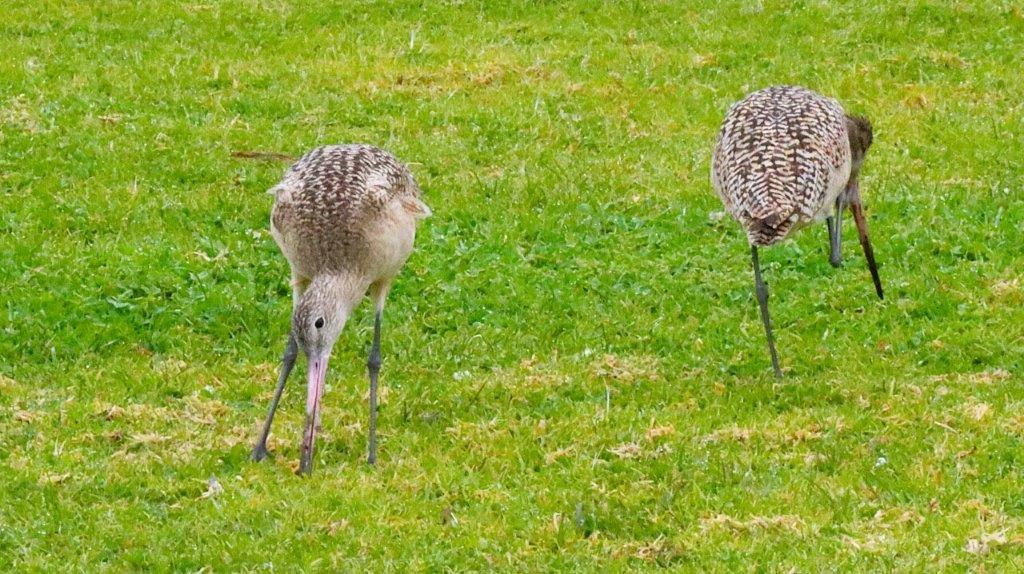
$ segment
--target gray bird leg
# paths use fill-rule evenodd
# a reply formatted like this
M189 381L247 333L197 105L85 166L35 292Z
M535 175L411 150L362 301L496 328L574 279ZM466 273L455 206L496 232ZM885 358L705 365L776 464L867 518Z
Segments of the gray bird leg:
M841 232L843 215L842 211L843 207L843 202L842 197L837 197L835 205L834 216L827 218L827 222L830 241L830 264L834 267L839 268L842 264L841 245L842 237Z
M286 382L294 366L298 352L297 342L293 334L289 332L289 337L282 360L281 370L275 392L271 402L268 413L258 440L252 452L252 459L258 462L267 456L267 442L275 414Z
M756 246L752 246L752 258L754 270L756 292L770 352L773 369L776 377L781 379L782 373L780 368L773 335L770 317L768 307L768 291L761 274L758 255L758 251Z
M377 404L378 378L381 365L381 334L382 308L378 307L375 314L375 321L373 343L368 358L367 365L370 383L369 402L370 413L369 428L368 464L375 465L377 457L376 425L377 417Z

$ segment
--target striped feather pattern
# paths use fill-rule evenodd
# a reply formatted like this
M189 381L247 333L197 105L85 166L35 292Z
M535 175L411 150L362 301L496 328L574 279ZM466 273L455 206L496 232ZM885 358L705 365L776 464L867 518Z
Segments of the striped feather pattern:
M770 245L781 241L793 230L831 215L835 200L850 179L851 153L845 112L839 103L805 88L794 86L776 86L754 92L731 107L721 127L712 162L712 183L729 213L743 225L751 245Z
M303 156L287 170L282 180L269 191L276 199L271 216L272 226L290 259L304 262L303 267L340 268L357 261L366 249L368 231L386 217L396 201L407 211L429 214L429 210L421 199L421 192L410 171L390 153L370 145L352 144L320 147Z

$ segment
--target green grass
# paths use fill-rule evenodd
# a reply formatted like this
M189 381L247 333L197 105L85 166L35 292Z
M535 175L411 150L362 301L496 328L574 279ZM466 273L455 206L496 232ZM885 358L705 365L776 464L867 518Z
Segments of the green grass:
M684 571L1009 571L1024 568L1024 243L1024 63L1024 10L1014 1L712 2L579 2L307 3L13 2L0 18L0 571L288 571L645 570L662 566ZM303 415L303 368L286 391L266 464L249 463L249 449L269 398L290 315L287 267L267 231L269 196L285 164L232 159L233 150L300 153L319 144L374 142L410 163L436 215L425 222L385 313L381 463L366 467L365 355L373 319L365 306L354 316L334 353L314 476L294 476ZM845 268L829 267L823 225L762 253L786 379L772 378L755 300L745 239L709 186L709 156L718 126L729 104L758 87L795 82L836 97L875 124L876 142L865 165L862 188L888 299L876 301L851 222L846 225ZM204 496L213 476L223 491Z

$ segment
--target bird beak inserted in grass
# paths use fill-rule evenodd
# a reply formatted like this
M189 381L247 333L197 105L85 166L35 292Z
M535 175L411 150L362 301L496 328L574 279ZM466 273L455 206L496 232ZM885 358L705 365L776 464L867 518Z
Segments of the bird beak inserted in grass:
M320 411L329 357L329 352L317 357L311 357L308 366L308 377L305 430L303 436L299 474L309 474L312 469L312 462L316 433L320 425Z
M858 231L860 242L871 273L877 296L881 299L884 299L883 289L881 283L871 243L869 238L866 219L859 194L859 185L856 178L852 178L849 184L848 199L850 208L853 214Z

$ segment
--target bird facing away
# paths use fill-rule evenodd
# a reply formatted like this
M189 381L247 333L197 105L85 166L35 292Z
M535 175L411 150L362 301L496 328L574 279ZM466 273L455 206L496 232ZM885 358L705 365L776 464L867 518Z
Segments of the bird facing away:
M308 378L305 428L301 448L300 473L310 473L329 357L333 347L354 307L368 294L376 306L373 343L367 364L370 383L370 409L368 463L376 463L377 380L381 363L380 344L382 315L386 297L396 275L412 251L417 221L431 214L410 171L388 152L369 145L323 146L307 153L287 170L282 180L267 192L276 197L271 214L271 232L290 265L293 294L292 324L277 386L261 433L252 454L257 462L267 455L267 439L283 389L301 347L308 359Z
M768 294L759 266L758 247L776 244L795 230L822 220L826 221L830 239L830 262L835 268L841 265L841 225L843 208L848 206L852 212L878 297L884 297L869 237L858 185L860 169L873 139L871 124L867 119L846 114L838 102L802 87L776 86L754 92L731 107L722 123L712 161L712 184L729 212L744 228L751 246L756 290L775 374L781 376L767 304Z

